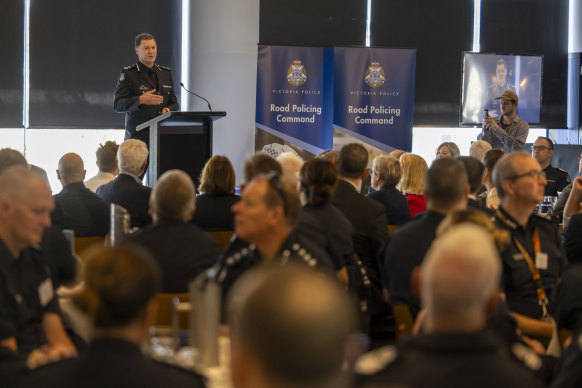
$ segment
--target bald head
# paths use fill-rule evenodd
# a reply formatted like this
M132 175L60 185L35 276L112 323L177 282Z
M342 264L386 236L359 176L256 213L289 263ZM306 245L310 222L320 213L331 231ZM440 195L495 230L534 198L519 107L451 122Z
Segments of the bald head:
M495 297L500 278L501 269L499 256L489 233L482 227L469 224L461 224L452 228L438 239L434 241L423 262L422 271L421 289L423 306L427 308L427 317L430 322L453 322L459 327L466 325L481 326L485 323L488 305L491 299ZM431 330L438 330L444 328L436 326Z
M58 165L57 175L63 186L64 187L69 184L74 183L81 182L84 180L86 172L84 168L84 164L82 158L78 154L74 153L67 153L60 158Z
M238 350L242 350L245 356L252 358L259 364L261 373L273 386L300 387L322 387L340 373L344 357L348 335L355 329L355 312L346 294L333 279L325 277L308 269L287 266L263 268L250 273L235 286L230 298L231 326L233 330L233 342ZM235 358L234 371L243 366L237 363ZM240 387L245 385L235 381L235 386Z
M155 221L163 219L170 220L180 220L185 221L190 219L194 211L195 193L195 187L193 182L189 175L180 170L175 169L168 171L161 175L153 189L151 194L150 205Z

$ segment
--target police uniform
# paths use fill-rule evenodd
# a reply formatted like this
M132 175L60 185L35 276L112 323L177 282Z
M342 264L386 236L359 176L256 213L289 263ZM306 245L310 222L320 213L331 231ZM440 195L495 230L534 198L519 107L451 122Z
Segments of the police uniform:
M545 189L544 196L558 196L558 192L561 192L571 181L569 174L565 170L551 166L551 164L543 170L546 174L547 186L546 184Z
M511 352L506 349L490 331L484 330L470 333L444 333L422 334L410 337L396 347L384 347L364 355L355 363L355 369L359 376L356 387L394 387L398 386L419 388L430 387L460 387L535 388L545 386L533 376L534 371L542 367L542 361L535 353L522 344L515 344Z
M544 310L538 297L538 290L528 263L528 256L534 264L540 273L540 283L547 298L547 312L552 316L558 282L566 265L566 258L559 232L557 221L547 216L533 215L529 218L525 228L518 224L501 206L495 216L496 226L509 231L511 236L511 242L501 255L503 266L503 274L502 285L505 293L508 306L511 311L536 319L542 319Z
M142 354L138 345L119 339L103 338L92 341L86 353L77 358L69 359L46 365L33 371L19 382L18 387L35 387L50 386L66 388L81 387L89 388L106 387L116 388L129 387L152 388L156 387L177 388L181 387L198 388L205 388L203 378L192 371L149 359Z
M172 74L169 68L155 64L151 69L139 62L123 68L120 75L115 89L114 104L115 111L119 113L125 113L125 140L132 138L141 140L149 145L149 130L145 129L136 133L136 126L149 120L161 114L163 108L167 107L172 111L177 111L179 107L176 95L174 90ZM139 105L139 97L144 93L155 89L157 94L163 96L163 103L159 105Z
M0 238L0 307L0 340L14 337L17 342L19 352L26 354L46 343L46 338L42 325L42 318L44 314L50 312L59 314L60 310L54 289L50 267L39 250L31 247L24 249L18 258L14 257Z

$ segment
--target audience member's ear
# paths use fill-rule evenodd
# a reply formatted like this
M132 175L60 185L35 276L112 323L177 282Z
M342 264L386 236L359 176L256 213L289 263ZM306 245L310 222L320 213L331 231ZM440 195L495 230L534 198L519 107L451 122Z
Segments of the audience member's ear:
M187 222L191 220L194 213L195 213L196 209L196 207L194 203L193 203L190 209L186 215L185 220Z
M486 305L486 310L485 312L487 317L489 317L493 315L497 309L501 301L501 297L498 290L496 290L491 296L488 301Z
M366 168L362 174L360 178L363 181L368 177L370 173L370 169L368 168Z
M154 207L155 207L152 197L151 199L151 196L148 202L148 213L152 218L153 216L155 211Z
M60 171L57 169L56 171L55 169L57 177L59 181L61 180Z
M421 266L417 266L413 268L411 275L411 286L414 297L415 295L419 300L422 297L420 283L421 285L422 271Z
M83 170L83 172L82 176L83 176L82 180L84 181L86 176L86 170Z
M146 159L142 165L140 169L140 173L137 175L139 176L144 172L147 166L148 160Z
M467 184L466 187L464 195L464 199L466 203L467 202L469 194L470 194L470 184Z

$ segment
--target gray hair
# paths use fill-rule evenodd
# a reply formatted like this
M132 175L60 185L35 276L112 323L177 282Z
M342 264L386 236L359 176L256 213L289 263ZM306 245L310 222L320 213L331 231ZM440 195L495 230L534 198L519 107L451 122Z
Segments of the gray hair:
M117 153L117 157L119 165L119 170L123 172L128 172L137 175L141 168L148 158L148 150L146 145L143 141L135 139L130 139L125 141L120 145Z
M396 186L399 182L402 175L402 171L399 160L391 156L386 156L382 155L375 158L373 162L373 166L372 170L379 174L380 180L383 185Z
M492 148L491 144L486 141L482 140L477 140L471 144L469 151L469 156L470 156L474 157L480 161L482 161L487 151L491 150Z

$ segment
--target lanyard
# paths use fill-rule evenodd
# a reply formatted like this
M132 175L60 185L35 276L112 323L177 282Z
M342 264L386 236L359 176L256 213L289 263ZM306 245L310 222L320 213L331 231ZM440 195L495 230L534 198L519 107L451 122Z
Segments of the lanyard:
M515 244L527 263L532 276L533 282L536 289L539 304L542 308L543 315L541 319L546 319L550 316L547 311L547 306L549 301L541 280L541 276L539 271L535 264L535 263L531 256L524 248L520 242L514 237L512 239ZM532 237L535 255L541 253L541 244L539 234L537 228L533 228ZM498 218L502 221L505 226L510 227L510 226L505 216L498 210L497 213Z

